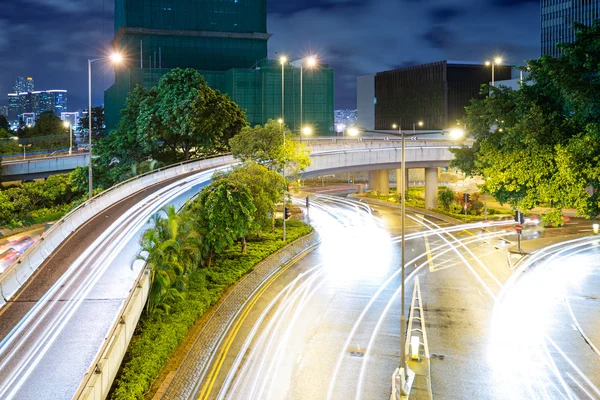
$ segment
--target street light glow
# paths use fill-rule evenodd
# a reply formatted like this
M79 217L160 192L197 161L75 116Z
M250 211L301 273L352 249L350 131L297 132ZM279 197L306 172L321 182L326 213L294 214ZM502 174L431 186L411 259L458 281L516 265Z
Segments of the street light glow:
M276 121L280 124L284 124L282 123L284 122L282 118L280 118Z
M502 64L503 61L502 58L498 57L497 56L494 60L495 64Z
M281 56L279 59L281 65L284 65L287 61L287 57L285 56Z
M303 126L302 133L305 135L312 135L312 128L309 126L305 126L304 128Z
M491 64L491 62L490 61L486 61L485 64L486 66L490 66Z
M419 121L418 124L418 126L422 127L424 123L422 122L424 121Z
M450 138L453 139L459 139L464 137L465 136L465 132L463 129L459 128L453 128L450 132Z
M65 128L69 128L70 126L70 125L69 121L65 121L64 120L63 125Z
M393 129L397 129L398 127L398 125L397 124L393 124L392 127Z
M114 53L109 57L112 62L116 64L121 63L123 59L122 55L119 53Z
M351 136L358 136L359 134L360 133L358 128L354 127L350 127L348 130L348 135Z
M312 67L316 66L317 62L316 57L312 56L309 56L307 60L307 65L308 67Z

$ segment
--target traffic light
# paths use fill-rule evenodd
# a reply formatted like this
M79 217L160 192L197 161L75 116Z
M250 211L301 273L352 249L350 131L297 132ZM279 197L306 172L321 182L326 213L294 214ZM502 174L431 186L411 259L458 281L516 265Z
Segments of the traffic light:
M289 209L286 206L284 209L284 218L285 220L289 219L290 215Z
M468 193L464 193L464 201L465 205L467 203L469 203L470 199L470 194Z
M520 211L516 211L514 219L516 223L523 225L524 223L524 214Z

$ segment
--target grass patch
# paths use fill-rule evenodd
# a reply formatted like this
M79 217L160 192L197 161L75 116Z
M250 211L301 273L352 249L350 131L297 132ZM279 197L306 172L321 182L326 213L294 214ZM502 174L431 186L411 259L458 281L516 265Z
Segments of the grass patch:
M287 242L282 241L282 228L278 227L274 233L265 233L260 237L248 237L247 254L241 254L238 246L225 251L217 256L211 269L198 269L190 272L188 284L184 299L173 304L169 314L157 313L150 316L143 314L137 327L113 387L111 399L142 399L171 355L183 340L190 329L207 310L218 301L227 288L236 282L264 259L289 243L311 232L313 227L300 221L287 221Z

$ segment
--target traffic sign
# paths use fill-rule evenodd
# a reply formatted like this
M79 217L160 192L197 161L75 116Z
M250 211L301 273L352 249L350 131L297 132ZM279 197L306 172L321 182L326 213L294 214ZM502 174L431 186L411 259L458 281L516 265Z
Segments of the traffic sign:
M523 229L521 225L517 225L516 228L517 233L521 233Z

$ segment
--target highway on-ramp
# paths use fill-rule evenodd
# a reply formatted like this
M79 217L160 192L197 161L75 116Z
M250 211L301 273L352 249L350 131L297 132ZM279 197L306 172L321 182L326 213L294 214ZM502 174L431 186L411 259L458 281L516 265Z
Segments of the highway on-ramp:
M103 344L140 272L132 267L138 251L140 236L147 227L150 216L169 204L180 206L209 182L217 168L202 172L194 172L148 188L106 209L75 232L54 252L48 257L18 294L0 311L0 399L65 399L73 397Z

